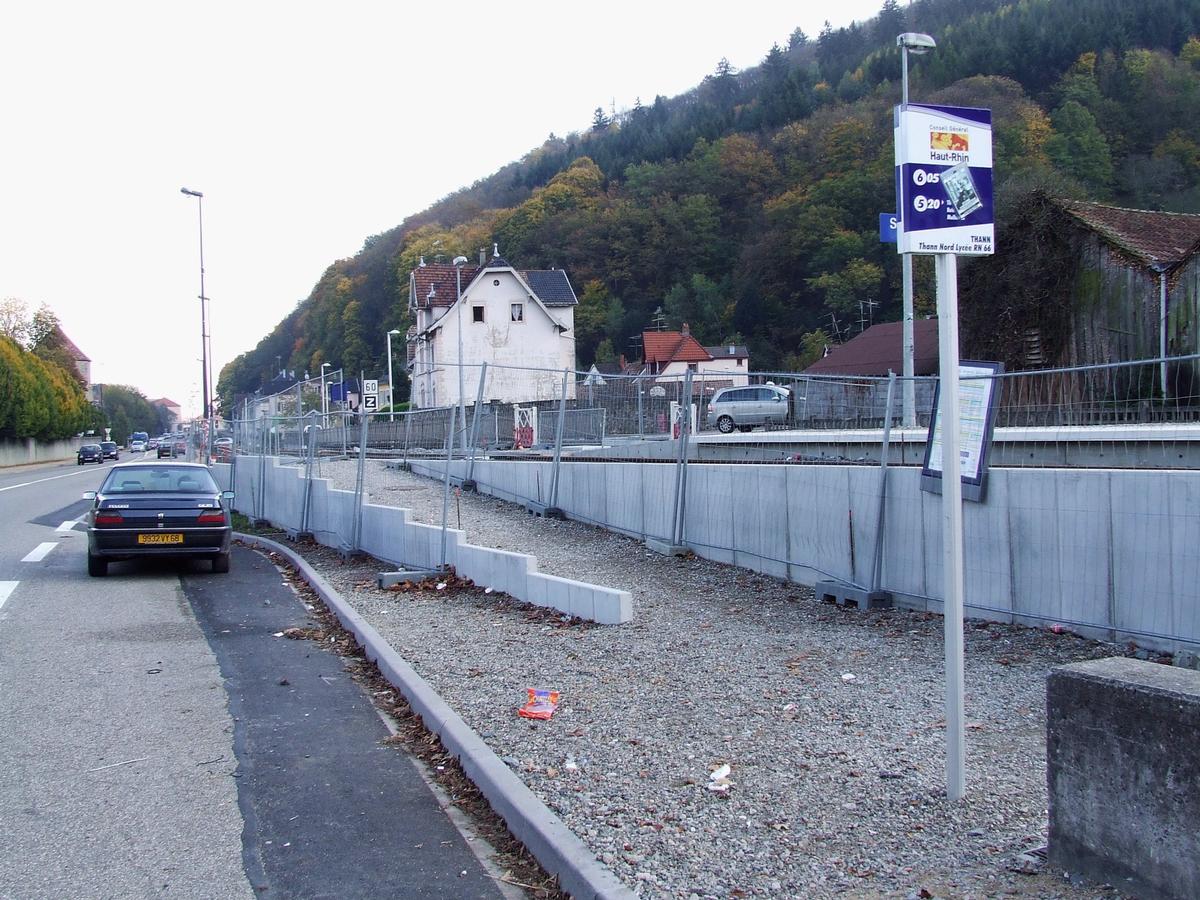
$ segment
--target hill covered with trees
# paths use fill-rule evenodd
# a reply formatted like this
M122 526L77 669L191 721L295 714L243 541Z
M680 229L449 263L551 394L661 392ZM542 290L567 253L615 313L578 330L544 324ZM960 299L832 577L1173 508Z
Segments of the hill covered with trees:
M549 139L522 159L366 241L359 255L332 263L307 298L252 350L235 359L221 373L217 391L226 409L270 380L280 356L286 369L316 372L324 361L350 370L385 371L385 331L409 326L406 274L420 259L473 254L497 241L504 256L523 268L565 268L581 299L575 317L579 366L641 352L634 341L660 308L670 326L686 321L702 343L746 342L756 371L803 368L829 341L844 340L871 322L900 318L900 265L893 245L878 241L877 216L894 208L892 111L900 96L900 60L894 37L905 30L931 33L939 44L933 54L909 58L912 100L993 110L998 243L1003 243L1005 219L1033 191L1149 209L1200 212L1200 1L1146 0L1135 5L1094 0L919 0L906 7L886 0L873 20L810 36L796 30L785 47L772 46L759 66L738 73L723 59L695 90L610 115L599 107L588 132ZM917 312L933 308L932 268L918 258ZM964 293L960 303L986 302ZM983 292L990 280L970 279Z

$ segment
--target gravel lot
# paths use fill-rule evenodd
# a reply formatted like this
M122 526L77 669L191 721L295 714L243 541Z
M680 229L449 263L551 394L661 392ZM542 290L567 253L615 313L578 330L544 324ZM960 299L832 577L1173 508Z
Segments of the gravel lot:
M1121 653L1109 645L1022 627L966 623L967 799L954 804L945 799L942 620L934 615L901 611L860 612L814 601L812 590L706 560L660 557L633 540L584 525L532 517L519 506L469 494L451 503L450 520L472 543L534 554L541 571L632 591L635 621L615 628L568 622L479 589L391 592L375 588L370 565L343 565L333 552L308 553L327 578L630 888L643 897L1119 897L1109 886L1076 886L1019 858L1046 843L1045 676L1057 664ZM441 484L369 461L366 484L371 501L409 508L417 522L441 522ZM561 690L561 704L550 721L531 722L515 715L528 686ZM355 462L321 462L321 475L353 491ZM710 791L710 772L730 766L728 792Z

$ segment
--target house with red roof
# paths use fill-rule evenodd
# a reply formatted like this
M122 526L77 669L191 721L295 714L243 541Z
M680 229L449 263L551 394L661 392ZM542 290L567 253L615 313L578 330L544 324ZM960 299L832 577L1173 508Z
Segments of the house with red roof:
M176 402L167 398L163 397L148 401L151 405L162 408L165 411L169 425L172 428L180 422L181 408Z
M495 244L491 258L481 249L478 265L427 264L423 258L409 276L409 307L415 321L407 336L407 362L412 385L412 404L417 409L459 404L461 382L464 401L473 403L478 390L482 362L489 365L482 400L511 403L558 399L561 395L564 369L575 370L574 309L578 302L565 270L520 270L501 257ZM568 397L574 399L574 379L568 380Z
M683 379L687 371L692 371L696 392L708 394L721 387L745 385L749 383L748 349L744 346L732 344L716 347L704 347L690 332L688 324L684 323L679 331L647 331L642 333L643 351L643 373L654 377L656 381L677 381Z
M91 372L91 360L65 333L60 327L56 327L55 336L58 343L72 360L85 383L85 392L90 394L92 385Z

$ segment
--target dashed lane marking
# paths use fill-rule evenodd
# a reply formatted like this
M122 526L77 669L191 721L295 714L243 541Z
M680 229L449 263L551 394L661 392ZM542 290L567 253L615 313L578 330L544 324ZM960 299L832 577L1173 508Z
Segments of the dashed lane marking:
M74 520L68 520L63 522L56 528L56 532L69 532L74 530L74 526L81 520L76 519Z
M58 542L43 542L36 547L21 559L22 562L35 562L40 561L46 557L54 548L58 546Z
M0 608L2 608L9 597L13 592L19 583L18 581L0 581Z

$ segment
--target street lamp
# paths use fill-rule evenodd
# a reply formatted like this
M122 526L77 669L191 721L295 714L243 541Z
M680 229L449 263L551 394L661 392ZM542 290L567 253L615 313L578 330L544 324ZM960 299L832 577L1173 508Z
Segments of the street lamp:
M199 223L200 277L201 328L202 350L202 380L203 414L207 424L208 438L205 453L206 461L211 452L213 435L212 406L210 396L209 377L208 344L209 340L206 311L207 298L205 294L205 272L203 250L203 229L202 206L203 193L182 187L181 194L197 198Z
M392 358L391 337L402 333L398 330L394 329L387 332L387 358L389 409L389 421L394 421L394 393L392 363Z
M905 252L902 256L903 322L902 329L903 421L905 427L916 426L915 407L914 357L915 356L913 278L911 254ZM937 44L932 36L922 33L906 32L897 36L896 43L901 48L902 64L902 108L906 108L909 101L908 78L908 53L923 54L935 48ZM898 210L902 225L905 218L904 210Z
M322 428L327 427L327 416L328 412L327 395L325 379L325 372L326 368L331 368L331 363L323 362L320 369L321 391L322 417Z
M456 300L458 343L458 368L460 419L460 428L465 426L465 402L463 340L461 302L461 273L462 267L469 260L464 256L456 256L453 261L456 272ZM463 448L465 453L465 427L463 434Z

